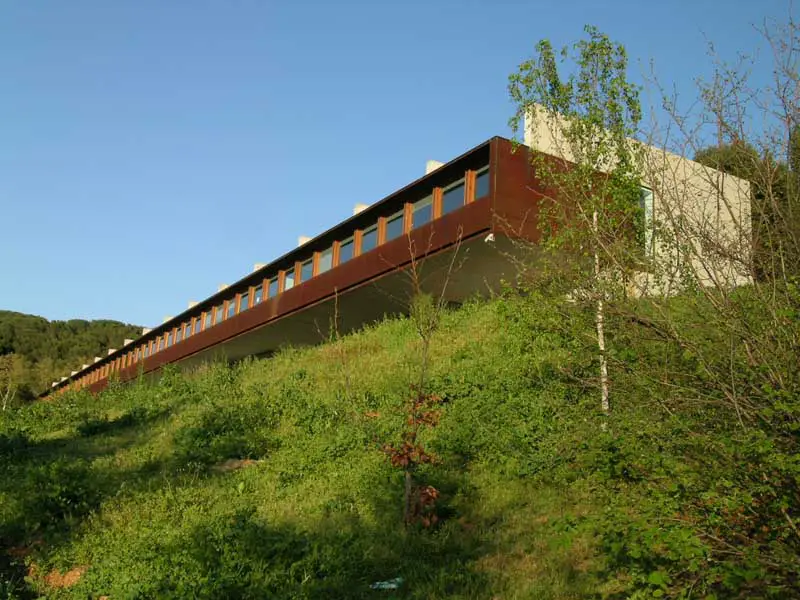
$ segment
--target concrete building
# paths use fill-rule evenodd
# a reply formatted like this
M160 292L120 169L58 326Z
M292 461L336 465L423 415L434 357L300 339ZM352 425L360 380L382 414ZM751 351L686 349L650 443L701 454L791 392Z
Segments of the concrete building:
M545 144L532 121L525 136L530 147L516 147L508 140L496 136L447 163L429 162L424 176L371 205L358 204L351 217L313 238L303 239L300 246L267 264L260 264L250 273L231 285L220 286L218 291L201 302L190 302L186 310L151 329L144 329L141 337L84 367L56 384L50 393L85 387L94 392L104 389L112 377L124 381L158 372L167 363L190 367L215 358L234 360L247 356L266 355L287 345L319 344L329 336L333 322L341 334L391 314L406 312L417 284L411 274L412 264L416 265L418 286L428 293L441 294L450 302L498 289L502 280L512 280L516 269L508 257L519 251L519 239L534 245L539 241L538 222L540 201L544 193L532 167L532 151L564 157L554 143ZM736 195L742 212L749 211L749 204Z

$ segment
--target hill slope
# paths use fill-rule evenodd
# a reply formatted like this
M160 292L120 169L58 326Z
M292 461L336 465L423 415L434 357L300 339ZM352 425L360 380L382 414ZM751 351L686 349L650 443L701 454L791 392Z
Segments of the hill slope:
M412 321L395 319L317 348L285 351L268 360L210 366L188 378L169 371L159 383L115 386L96 398L80 392L0 415L0 540L9 549L0 570L0 593L33 594L28 585L51 598L178 598L478 598L685 597L796 597L797 538L774 501L777 497L790 518L797 506L786 502L796 458L778 437L742 427L710 403L687 403L690 353L670 350L646 326L609 323L613 361L614 410L604 429L593 378L597 368L591 338L593 311L558 307L538 295L469 305L445 314L431 342L426 390L441 399L414 439L435 459L414 471L414 482L436 501L415 503L426 517L438 517L402 526L404 474L388 460L386 446L399 447L408 431L410 385L420 380L421 344ZM671 374L672 386L630 374L642 360ZM686 310L684 319L702 323L705 316ZM28 584L20 579L31 568Z
M119 348L125 338L134 338L141 334L141 327L110 320L85 320L49 321L42 317L20 313L0 310L0 356L14 354L21 358L23 374L21 384L20 397L23 401L48 389L51 382L99 355L104 355L109 348Z

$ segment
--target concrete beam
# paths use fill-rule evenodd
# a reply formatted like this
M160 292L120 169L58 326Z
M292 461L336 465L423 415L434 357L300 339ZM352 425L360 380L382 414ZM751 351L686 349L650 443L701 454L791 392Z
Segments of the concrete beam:
M230 286L227 284L220 284L218 287L217 291L220 292L228 288Z
M255 272L267 266L267 263L255 263L253 267L253 272Z
M302 235L298 237L298 247L302 246L309 242L312 238Z
M356 215L365 210L369 207L369 205L361 203L359 203L354 205L353 211L353 215Z
M198 302L193 300L190 300L188 303L188 308L190 309L194 307L198 304Z
M428 160L426 163L425 172L426 176L444 165L444 163L439 161L433 160Z
M115 351L116 353L116 349L110 348L112 349L108 349L107 354L108 355L112 355Z
M162 321L162 324L167 322L174 318L172 317L174 316L165 316Z
M147 327L143 327L142 330L142 335L145 335L151 331L152 331L152 329Z
M124 339L123 345L126 346L132 343L135 340L126 338L127 339Z

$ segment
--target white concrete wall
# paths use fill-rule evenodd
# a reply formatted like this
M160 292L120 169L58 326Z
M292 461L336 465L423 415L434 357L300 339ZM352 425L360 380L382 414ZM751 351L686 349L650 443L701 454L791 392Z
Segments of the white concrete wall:
M636 283L640 293L673 293L683 285L688 277L703 285L735 286L751 283L749 263L752 246L751 225L751 187L749 182L656 147L630 139L632 153L641 159L642 184L654 191L654 260L657 273L639 273ZM573 162L580 149L569 146L562 132L567 123L563 117L547 112L541 107L535 107L525 119L523 142L532 149ZM599 165L600 170L611 170L611 162ZM690 251L678 251L676 244Z

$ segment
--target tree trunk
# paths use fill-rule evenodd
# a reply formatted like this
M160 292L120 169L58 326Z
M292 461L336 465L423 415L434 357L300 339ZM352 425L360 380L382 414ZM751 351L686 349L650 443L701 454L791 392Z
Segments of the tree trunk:
M606 414L610 412L609 397L608 372L605 341L604 324L604 305L601 290L597 300L596 315L596 320L597 340L600 358L601 409ZM600 271L600 263L599 254L595 249L594 260L595 281L599 283ZM593 211L593 227L595 236L599 235L598 215L597 211Z
M403 520L405 525L409 524L411 516L411 505L412 483L412 476L410 471L406 469L405 474L404 503Z

